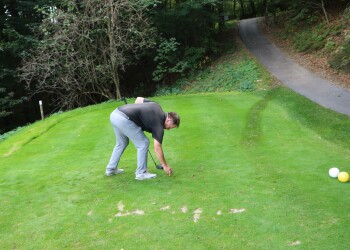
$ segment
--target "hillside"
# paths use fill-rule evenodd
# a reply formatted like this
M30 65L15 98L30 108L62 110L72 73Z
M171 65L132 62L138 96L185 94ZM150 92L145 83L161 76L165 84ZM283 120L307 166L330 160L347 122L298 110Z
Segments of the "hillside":
M296 21L295 13L280 13L277 17L277 21L274 25L271 18L267 26L264 19L260 19L259 28L269 40L276 44L282 51L290 56L293 60L317 74L337 85L350 90L350 76L349 67L350 53L342 54L342 59L338 59L340 62L335 63L347 63L347 67L340 69L336 69L331 65L340 51L348 52L350 44L350 16L348 12L332 14L328 25L318 17L317 22L310 21L311 17Z

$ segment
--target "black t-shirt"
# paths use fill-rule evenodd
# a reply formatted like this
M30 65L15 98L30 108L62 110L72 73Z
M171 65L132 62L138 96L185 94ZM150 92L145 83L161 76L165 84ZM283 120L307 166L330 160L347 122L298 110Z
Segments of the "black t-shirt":
M164 132L164 123L166 119L167 114L163 111L159 104L154 102L143 102L145 103L130 104L124 105L118 108L122 112L126 114L129 118L131 120L141 127L142 130L147 132L152 133L152 137L160 143L162 143Z

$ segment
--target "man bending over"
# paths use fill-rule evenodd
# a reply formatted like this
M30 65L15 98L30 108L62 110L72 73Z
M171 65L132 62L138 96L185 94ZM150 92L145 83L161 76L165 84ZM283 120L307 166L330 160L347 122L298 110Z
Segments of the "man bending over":
M163 167L163 170L170 176L172 173L172 169L167 163L164 156L162 145L164 129L168 130L179 127L180 123L180 118L176 112L164 112L159 104L142 97L137 97L134 104L128 104L121 106L113 111L110 116L110 120L116 137L116 144L114 148L109 162L106 169L105 175L108 176L124 173L123 169L118 169L118 164L121 156L131 139L137 150L137 168L135 174L137 180L141 180L155 178L157 174L152 174L147 171L147 157L149 142L143 131L151 133L153 138L155 154Z

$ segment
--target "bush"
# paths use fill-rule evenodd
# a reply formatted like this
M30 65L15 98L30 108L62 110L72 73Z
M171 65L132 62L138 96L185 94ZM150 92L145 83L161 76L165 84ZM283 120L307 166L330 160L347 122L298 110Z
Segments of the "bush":
M291 23L294 25L298 25L299 23L303 21L307 18L309 14L309 10L306 8L304 8L300 10L298 14L291 19Z
M257 83L261 77L260 72L256 64L251 60L244 60L240 62L233 64L230 62L225 62L215 67L209 68L201 72L194 74L192 78L178 80L173 86L159 87L155 95L163 95L185 93L216 92L214 91L240 91L245 92L257 90Z
M331 32L330 28L326 28L322 25L324 24L319 24L319 25L315 27L316 28L312 30L310 29L306 29L302 32L296 34L293 40L294 47L297 51L301 52L316 51L323 48L326 44L326 39L330 33Z
M350 6L348 7L344 10L344 12L343 16L348 19L350 25Z
M185 70L186 66L185 62L179 60L178 51L178 46L181 44L177 42L175 38L166 39L162 38L159 45L157 50L157 54L154 60L157 64L155 71L153 73L153 81L161 81L169 75L179 73L181 74Z
M347 40L347 43L339 48L333 55L329 61L330 66L337 70L342 70L346 72L346 73L350 73L350 40Z
M247 80L248 81L245 81L241 82L238 86L238 90L242 92L250 92L255 90L256 89L256 85L255 82Z

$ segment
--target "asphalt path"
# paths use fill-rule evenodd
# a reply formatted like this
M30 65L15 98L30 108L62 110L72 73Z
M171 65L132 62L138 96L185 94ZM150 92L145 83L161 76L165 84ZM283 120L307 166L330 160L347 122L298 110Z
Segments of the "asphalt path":
M350 115L350 92L333 84L325 79L319 77L296 63L286 55L277 47L266 39L259 31L257 22L257 18L241 20L239 24L239 31L241 39L246 46L259 61L278 79L285 85L298 93L327 108L343 114Z

